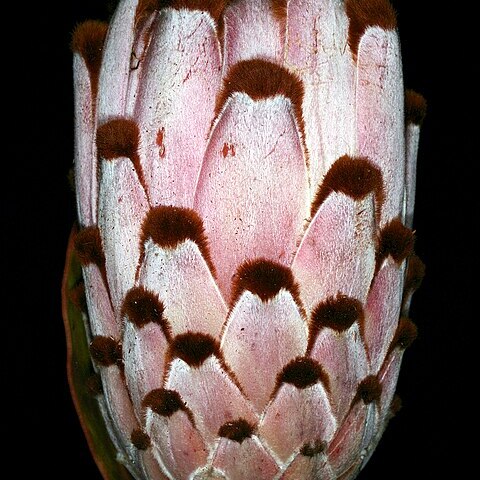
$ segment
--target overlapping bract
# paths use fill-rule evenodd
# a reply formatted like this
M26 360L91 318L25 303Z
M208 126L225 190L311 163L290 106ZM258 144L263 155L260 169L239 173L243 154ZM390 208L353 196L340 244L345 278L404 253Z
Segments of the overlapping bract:
M136 479L354 479L370 456L397 404L394 394L404 348L415 338L416 328L407 317L410 299L422 273L422 264L413 253L412 215L414 202L416 153L424 103L420 95L404 91L400 50L393 9L385 0L242 0L227 2L122 0L108 27L98 21L79 25L73 39L76 125L75 176L80 229L75 246L82 264L88 310L88 334L94 367L103 387L97 399L119 456Z

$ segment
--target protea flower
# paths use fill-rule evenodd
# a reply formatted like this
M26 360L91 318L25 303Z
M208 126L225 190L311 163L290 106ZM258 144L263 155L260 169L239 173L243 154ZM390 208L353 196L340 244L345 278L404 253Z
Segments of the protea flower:
M404 349L416 338L416 326L407 316L411 297L423 274L423 264L414 254L412 224L418 139L425 108L423 97L403 87L401 53L394 10L386 0L303 0L173 1L121 0L109 25L94 20L80 24L73 35L75 100L75 179L78 217L67 259L65 313L69 347L69 374L74 400L91 448L104 478L285 480L354 478L366 463L399 403L394 394Z

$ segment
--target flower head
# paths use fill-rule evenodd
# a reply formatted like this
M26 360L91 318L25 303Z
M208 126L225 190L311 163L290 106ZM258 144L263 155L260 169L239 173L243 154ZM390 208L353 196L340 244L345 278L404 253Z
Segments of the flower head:
M404 90L400 47L394 10L387 0L170 0L121 0L109 25L92 20L79 25L73 36L75 101L75 181L79 224L69 258L80 262L85 295L84 321L89 355L88 361L73 336L69 360L94 374L87 382L71 369L72 389L85 432L105 478L112 478L112 466L98 454L95 418L90 411L98 405L105 426L116 457L136 479L353 479L369 459L398 403L394 394L404 349L416 338L416 327L407 315L411 298L423 275L423 264L414 254L413 216L417 146L426 103L418 93ZM96 396L93 402L82 398L87 389Z

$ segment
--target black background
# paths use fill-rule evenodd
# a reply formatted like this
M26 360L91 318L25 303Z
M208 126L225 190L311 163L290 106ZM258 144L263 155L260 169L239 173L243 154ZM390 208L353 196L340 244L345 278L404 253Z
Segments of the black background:
M89 453L69 395L65 369L66 348L61 311L60 289L68 235L75 217L73 196L66 178L73 158L73 105L70 36L75 24L89 18L106 19L109 11L105 1L75 1L59 8L52 3L35 2L35 7L20 3L5 12L2 72L4 79L3 157L0 166L3 170L1 194L2 258L7 267L2 276L3 315L2 342L2 391L3 405L2 431L8 452L2 451L3 466L12 465L17 479L36 477L97 480L101 478ZM419 156L415 226L417 232L416 251L428 266L425 281L415 296L410 314L419 327L419 338L405 354L398 389L404 407L390 424L373 457L359 478L363 480L408 478L413 479L471 478L466 469L477 463L467 431L475 431L477 394L473 390L478 377L471 372L477 317L473 308L479 278L473 275L478 271L478 177L473 145L478 138L478 95L475 87L478 52L474 45L474 13L465 9L464 2L449 3L448 9L441 9L441 2L392 1L398 13L406 86L422 93L428 101L428 113L423 127ZM430 10L425 4L438 6Z

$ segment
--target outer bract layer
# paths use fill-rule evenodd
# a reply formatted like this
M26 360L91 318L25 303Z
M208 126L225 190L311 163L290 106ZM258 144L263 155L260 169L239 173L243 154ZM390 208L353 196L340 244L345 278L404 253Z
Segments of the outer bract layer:
M86 300L85 322L96 381L90 382L118 458L136 480L176 479L283 480L354 478L369 459L398 403L394 394L404 349L415 339L416 327L407 317L411 297L424 269L413 253L412 225L417 147L426 102L417 93L404 91L400 50L394 10L386 0L301 0L173 1L121 0L109 25L93 21L80 24L73 36L75 101L75 177L79 228L75 238L76 253L81 262Z

